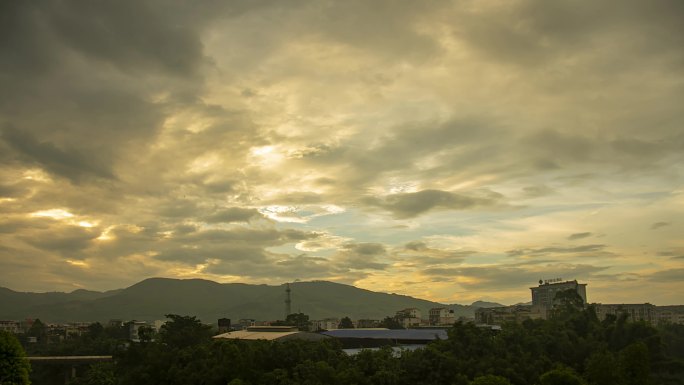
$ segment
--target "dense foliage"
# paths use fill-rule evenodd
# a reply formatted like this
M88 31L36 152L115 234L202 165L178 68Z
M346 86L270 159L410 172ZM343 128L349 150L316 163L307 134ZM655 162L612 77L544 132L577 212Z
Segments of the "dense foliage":
M156 384L180 385L201 384L231 385L248 384L368 384L551 385L575 384L580 385L664 385L684 384L684 325L670 325L657 329L642 323L630 323L624 318L610 317L600 323L592 310L573 310L569 307L556 313L551 320L529 320L519 324L507 324L499 331L478 327L471 323L457 323L448 331L450 339L436 341L422 349L398 355L389 348L376 351L365 350L354 356L345 355L336 339L319 342L295 341L282 342L223 340L212 340L206 327L193 317L169 315L170 320L156 338L130 344L126 349L114 348L115 364L99 364L83 374L75 384L101 385Z
M29 376L30 366L25 357L25 353L21 345L15 336L8 332L0 330L0 385L20 385L29 384Z

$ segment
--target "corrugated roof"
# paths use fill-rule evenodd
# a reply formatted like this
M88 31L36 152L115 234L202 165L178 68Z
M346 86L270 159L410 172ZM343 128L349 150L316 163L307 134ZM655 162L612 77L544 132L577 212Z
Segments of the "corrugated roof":
M282 340L295 339L316 340L330 337L319 334L297 331L282 332L272 331L260 331L240 330L242 331L237 331L220 334L212 338L250 340Z
M408 340L426 340L447 339L448 337L446 330L442 329L338 329L322 332L322 334L337 338L356 338L379 339Z

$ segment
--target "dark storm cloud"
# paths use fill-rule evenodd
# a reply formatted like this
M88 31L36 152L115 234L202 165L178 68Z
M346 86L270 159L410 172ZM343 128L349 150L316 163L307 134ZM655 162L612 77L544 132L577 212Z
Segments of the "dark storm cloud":
M635 190L642 200L653 199L646 190L675 191L684 147L680 83L684 44L681 3L670 1L585 2L524 0L470 3L398 0L319 2L306 0L264 1L46 1L40 2L0 1L0 270L23 286L27 275L48 285L108 284L155 275L191 274L220 280L222 274L263 281L319 278L351 280L372 276L379 285L391 275L428 270L433 283L461 273L468 288L520 287L560 274L592 276L594 270L561 263L575 257L607 258L622 245L544 245L524 236L510 256L532 255L537 264L460 269L459 265L476 251L442 249L430 244L429 238L453 228L488 261L501 261L499 238L510 239L512 227L535 228L534 215L521 222L519 213L573 211L576 201L621 199ZM432 223L429 214L452 210L471 210L451 220ZM74 216L58 220L30 215L46 210L62 210ZM306 250L324 250L325 257L287 254L293 244ZM268 205L298 206L288 213L268 212ZM367 215L381 210L402 221L400 231L387 216ZM571 241L587 239L586 233L556 235ZM526 197L529 207L501 212ZM273 152L262 158L255 150L272 145ZM290 215L307 223L276 223ZM560 228L583 229L579 223L562 223ZM681 251L660 259L673 264ZM654 250L673 248L673 244L661 243ZM482 242L485 228L494 235ZM663 230L650 233L662 237L671 232ZM375 236L393 239L381 244Z
M503 266L441 268L437 267L427 269L422 273L428 277L453 277L454 282L459 277L463 277L467 280L458 280L459 284L469 289L488 289L501 290L534 286L539 279L550 276L563 276L581 278L587 278L608 268L588 265L551 264L549 265L529 266L525 265ZM467 278L475 279L469 281Z
M330 258L334 265L340 268L360 270L364 269L381 270L388 266L388 264L377 260L387 255L387 250L384 244L368 242L364 243L355 243L351 242L343 245L341 249Z
M349 243L342 246L343 249L356 254L361 255L371 256L378 255L384 255L386 252L386 248L383 244L375 243Z
M584 245L572 247L554 247L532 248L513 249L507 252L509 256L533 255L537 256L542 255L567 254L576 253L603 253L607 245L601 244L591 244L587 245Z
M402 57L406 60L419 60L436 55L440 49L439 45L433 39L418 32L414 25L421 18L421 14L434 8L434 3L430 2L396 1L383 0L371 2L359 0L340 2L331 2L320 8L321 12L313 27L325 37L336 42L343 42L362 49Z
M323 202L323 195L311 192L294 192L292 193L282 194L275 197L269 200L269 202L283 204L312 204L319 203Z
M584 232L580 233L574 233L567 237L568 240L574 240L583 239L589 237L593 235L593 233L589 232Z
M470 196L462 194L438 190L424 190L413 193L401 193L388 195L381 198L371 197L365 198L363 201L366 205L379 207L390 212L397 218L402 219L415 217L432 209L437 208L456 210L461 210L482 207L493 206L497 204L502 197L499 193L487 192L485 194Z
M541 197L550 195L556 192L547 186L543 185L538 185L536 186L528 186L522 189L526 197L533 198Z
M110 63L126 71L159 70L185 76L194 74L202 62L202 44L191 18L172 13L174 7L165 7L163 13L150 2L130 1L123 1L112 3L104 2L76 1L74 2L53 2L49 10L52 17L50 21L55 31L69 47L85 54L95 59Z
M255 209L251 209L236 207L232 207L230 208L224 209L210 215L204 218L205 221L209 223L223 223L244 222L248 222L254 219L261 219L265 217Z
M656 230L663 227L669 226L671 224L668 222L655 222L657 223L653 223L650 228L652 230Z
M454 32L470 45L495 60L528 66L540 66L554 60L558 60L589 47L599 48L598 41L609 47L619 44L636 56L658 54L664 56L672 55L668 47L684 45L684 29L679 21L684 9L681 2L670 0L643 2L636 0L591 2L530 0L503 3L496 7L488 8L486 12L467 12L461 23L454 26ZM626 32L631 38L626 41L618 40ZM605 40L596 38L605 35Z
M413 241L404 245L404 248L408 250L417 251L423 251L428 250L426 243L419 241Z
M61 59L60 55L67 54L66 49L70 49L102 62L114 65L126 71L154 70L186 75L196 72L202 58L202 47L198 33L198 23L211 2L205 2L189 7L179 4L165 4L162 13L154 1L122 1L113 3L84 1L63 2L59 1L46 1L39 3L13 2L3 3L4 26L2 36L6 47L11 54L5 57L4 63L18 70L26 69L33 70L53 64L49 59Z
M180 100L194 94L201 81L198 70L204 59L196 21L190 15L197 12L178 13L178 6L167 6L162 13L146 2L70 2L49 1L38 3L12 2L3 3L5 22L1 24L0 64L3 86L0 90L0 111L4 128L3 139L12 152L4 155L13 161L41 167L51 173L79 182L88 177L112 178L119 173L114 170L129 152L139 153L156 133L162 121L166 106L149 101L155 93L167 93L170 100Z
M13 198L22 196L27 194L30 190L26 185L18 183L0 183L0 198Z
M445 264L456 264L461 262L467 257L477 254L477 251L467 250L453 250L430 247L425 243L420 241L413 241L406 244L402 247L395 248L392 252L392 260L401 262L402 266L421 269L433 266L439 266Z
M30 234L18 236L18 238L31 245L44 251L60 254L65 257L84 257L86 249L90 247L93 240L99 236L99 232L90 228L85 228L78 226L62 226L56 225L47 229L31 232Z
M658 282L680 282L684 281L684 268L674 268L676 269L671 269L660 271L647 275L646 278L651 281Z
M85 177L89 177L114 178L110 165L105 164L98 164L100 160L89 156L82 153L78 150L73 148L60 148L51 143L40 141L28 132L23 132L13 128L5 127L0 134L0 138L4 141L23 158L29 163L35 163L50 172L64 177L76 182Z

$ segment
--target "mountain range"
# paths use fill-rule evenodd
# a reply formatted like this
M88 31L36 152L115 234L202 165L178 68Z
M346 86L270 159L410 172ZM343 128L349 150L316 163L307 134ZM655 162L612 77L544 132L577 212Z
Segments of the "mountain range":
M101 292L78 289L70 293L53 292L49 293L34 293L18 292L5 288L0 288L0 319L19 320L27 318L40 319L47 322L59 322L96 321L105 322L111 319L136 320L162 320L166 314L194 315L204 322L213 323L219 318L269 320L283 319L285 311L285 285L272 286L235 283L221 283L198 279L187 279L149 278L124 289ZM349 316L353 319L382 319L387 316L393 316L397 310L408 308L419 308L426 319L430 308L446 306L453 310L456 316L472 317L478 307L504 306L496 303L478 301L470 305L452 304L448 305L402 295L370 291L347 285L325 281L291 282L292 312L302 312L314 319Z

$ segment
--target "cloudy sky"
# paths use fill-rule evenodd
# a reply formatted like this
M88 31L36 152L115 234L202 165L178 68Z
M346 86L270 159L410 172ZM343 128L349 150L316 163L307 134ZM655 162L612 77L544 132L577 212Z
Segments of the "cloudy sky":
M26 291L123 288L147 277L205 278L217 281L276 284L296 280L328 280L450 303L469 303L480 298L509 304L530 299L529 289L540 279L560 277L587 283L591 302L684 303L684 3L678 0L544 1L265 0L261 1L9 1L0 5L0 286Z

